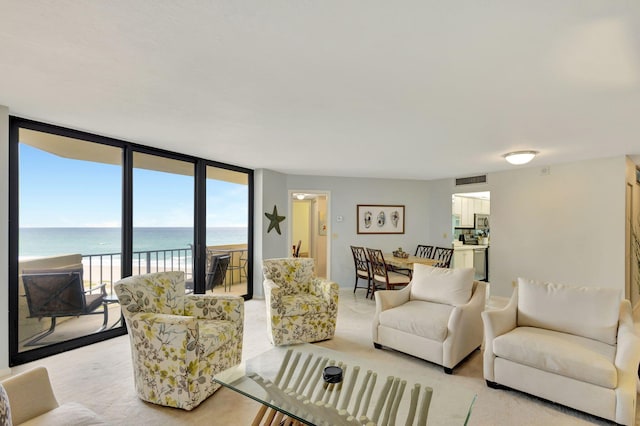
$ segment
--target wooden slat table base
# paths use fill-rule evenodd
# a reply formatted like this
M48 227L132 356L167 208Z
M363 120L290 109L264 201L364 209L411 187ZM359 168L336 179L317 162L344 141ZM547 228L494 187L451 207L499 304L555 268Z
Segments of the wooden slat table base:
M269 403L280 408L284 412L289 412L298 417L319 425L345 425L390 426L395 425L399 406L404 394L406 381L394 376L388 376L379 391L377 400L372 404L373 394L377 379L377 372L367 371L357 390L355 386L360 370L358 366L350 367L342 363L308 354L298 369L302 352L298 352L292 357L294 349L288 349L273 382L254 373L247 375L264 389L271 399ZM425 387L421 394L421 384L415 384L410 391L409 411L404 425L426 426L428 413L433 391L432 387ZM302 425L302 423L276 410L264 406L259 409L251 426ZM322 371L328 364L341 367L344 373L342 382L337 384L326 384L322 378Z

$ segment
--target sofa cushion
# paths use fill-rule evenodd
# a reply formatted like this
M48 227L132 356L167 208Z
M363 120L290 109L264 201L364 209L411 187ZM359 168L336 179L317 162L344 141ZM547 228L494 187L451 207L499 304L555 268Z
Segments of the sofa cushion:
M88 408L78 403L70 402L62 405L52 410L20 424L24 426L54 426L56 425L75 426L108 425L108 423L100 416Z
M545 329L528 327L518 327L513 330L496 338L493 342L493 351L496 356L545 371L612 389L618 387L617 371L614 363L616 348L596 340Z
M452 305L416 300L413 300L394 308L382 311L379 316L379 325L399 330L414 335L441 342L446 339L448 332L448 323L451 312L454 308Z
M621 297L621 291L613 288L577 287L518 278L518 307L517 322L518 326L527 326L543 328L598 340L611 345L616 343Z
M410 293L410 299L428 301L453 305L461 305L467 303L471 296L474 277L474 268L462 268L454 269L433 267L426 265L414 263L413 275Z

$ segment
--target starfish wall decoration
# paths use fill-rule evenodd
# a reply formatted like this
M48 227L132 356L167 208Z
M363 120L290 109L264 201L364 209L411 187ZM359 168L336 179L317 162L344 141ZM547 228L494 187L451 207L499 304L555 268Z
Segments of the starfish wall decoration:
M276 232L281 236L280 223L281 222L285 220L285 216L280 216L278 215L277 206L275 205L274 204L273 213L271 213L265 212L265 216L270 220L270 223L267 232L268 233L273 229L275 228Z

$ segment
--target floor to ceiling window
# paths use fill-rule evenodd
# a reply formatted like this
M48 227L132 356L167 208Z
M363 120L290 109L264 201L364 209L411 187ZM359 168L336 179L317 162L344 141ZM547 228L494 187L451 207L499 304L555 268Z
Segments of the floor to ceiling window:
M249 184L247 174L212 166L206 166L206 253L207 259L205 277L207 291L228 293L242 295L247 293L248 263L249 256L248 245L249 201Z
M10 136L9 249L10 364L15 365L126 333L113 287L115 282L124 276L163 271L184 271L187 292L232 292L248 298L252 297L251 266L252 171L241 168L49 125L11 116ZM229 256L222 279L209 289L212 255Z
M194 163L134 151L133 156L133 240L132 275L138 275L152 272L173 271L184 271L187 285L193 291L192 266L192 250L194 238L194 181L195 167Z
M19 132L18 154L19 208L17 328L18 352L30 351L88 335L116 326L119 315L117 308L110 312L113 288L102 283L111 283L120 278L121 228L122 148L21 128Z

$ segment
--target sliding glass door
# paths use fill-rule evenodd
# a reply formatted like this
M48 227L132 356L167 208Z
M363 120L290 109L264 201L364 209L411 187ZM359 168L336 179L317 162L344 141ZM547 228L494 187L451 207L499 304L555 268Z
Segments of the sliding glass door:
M206 268L205 275L205 290L210 292L243 295L248 294L249 258L248 231L249 216L249 187L247 174L213 166L206 166L206 250L207 262L201 266Z
M192 261L192 252L194 232L194 163L145 153L133 152L133 236L132 275L138 275L152 272L181 271L185 273L186 286L193 292Z
M115 147L23 128L19 130L18 156L20 209L19 213L17 315L17 352L23 352L86 336L113 327L118 322L120 314L119 307L114 306L113 282L120 279L121 230L122 148Z

